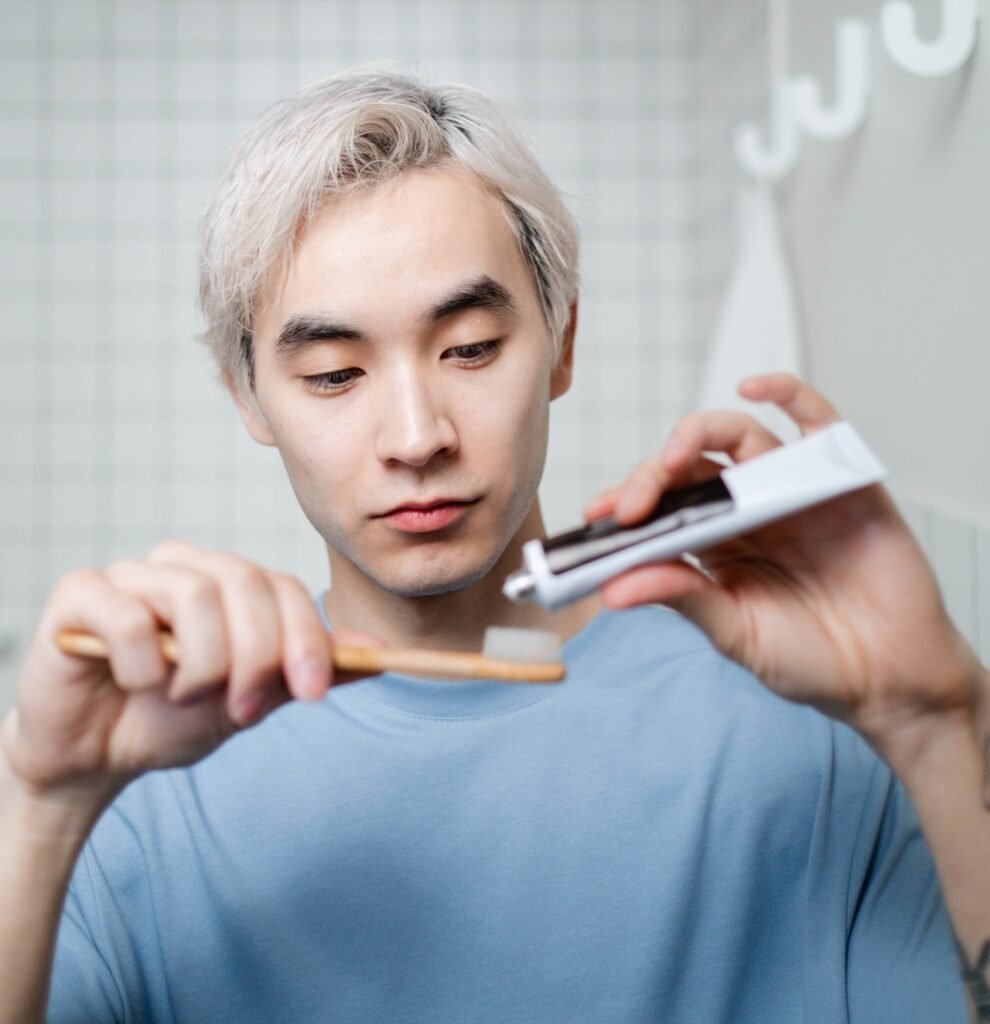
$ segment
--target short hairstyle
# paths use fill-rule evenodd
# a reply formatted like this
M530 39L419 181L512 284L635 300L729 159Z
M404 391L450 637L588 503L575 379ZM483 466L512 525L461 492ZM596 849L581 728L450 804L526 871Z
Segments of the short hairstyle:
M430 86L406 73L359 68L331 76L270 107L235 149L231 163L202 219L199 301L205 324L202 336L225 374L245 393L253 390L252 316L260 293L288 268L297 238L330 197L383 183L410 169L448 165L473 172L503 200L506 215L534 281L544 318L558 355L578 283L578 229L559 192L547 177L520 131L496 103L479 91L463 85Z

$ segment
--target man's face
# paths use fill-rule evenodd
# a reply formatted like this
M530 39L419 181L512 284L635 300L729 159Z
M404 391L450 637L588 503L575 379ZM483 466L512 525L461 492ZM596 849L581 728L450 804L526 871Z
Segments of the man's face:
M469 585L489 572L517 533L539 524L535 498L545 459L549 401L569 385L569 358L554 366L553 350L531 275L506 220L501 202L474 177L447 169L409 172L393 183L330 201L299 240L284 287L265 301L254 322L256 398L261 417L240 405L255 439L278 446L303 511L328 543L335 581L357 570L391 593L411 597L443 593Z

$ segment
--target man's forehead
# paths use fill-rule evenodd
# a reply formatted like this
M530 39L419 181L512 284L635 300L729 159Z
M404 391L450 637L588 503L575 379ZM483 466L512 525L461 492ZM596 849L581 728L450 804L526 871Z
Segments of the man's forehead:
M434 307L447 302L519 315L534 301L531 278L507 218L503 201L477 178L463 172L434 170L408 172L389 184L338 197L323 207L300 237L277 298L279 327L291 315L330 312L346 321L401 305L403 314L430 317Z

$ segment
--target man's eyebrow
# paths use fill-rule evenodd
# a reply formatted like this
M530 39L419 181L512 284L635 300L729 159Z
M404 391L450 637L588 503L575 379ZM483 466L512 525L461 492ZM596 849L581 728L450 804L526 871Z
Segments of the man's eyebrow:
M366 341L366 335L356 328L331 318L314 315L292 316L284 323L277 335L274 348L277 355L286 356L314 342L353 341Z
M469 309L487 309L497 313L517 315L519 311L517 303L508 289L487 275L483 275L460 286L429 308L424 316L425 322L433 324L449 316ZM276 337L274 348L276 355L285 357L312 344L338 341L363 342L368 340L367 335L353 326L328 316L309 314L290 317L281 327Z
M450 315L472 309L487 309L497 313L517 315L519 311L517 303L508 289L487 275L482 275L458 288L435 304L427 312L424 318L427 323L435 323Z

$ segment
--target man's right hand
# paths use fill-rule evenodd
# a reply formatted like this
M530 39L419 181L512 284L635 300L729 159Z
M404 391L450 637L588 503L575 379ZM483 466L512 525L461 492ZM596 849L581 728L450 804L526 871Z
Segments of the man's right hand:
M33 798L68 793L97 812L132 779L146 770L189 764L207 755L237 730L255 723L289 699L319 700L333 681L332 643L307 592L296 578L262 569L242 559L170 541L155 548L144 561L119 562L102 571L87 569L70 573L56 587L47 604L21 674L15 707L2 722L0 748L14 778ZM57 634L68 628L98 635L109 647L107 661L67 655L57 646ZM179 665L169 665L161 653L158 636L162 627L173 631L180 653ZM351 633L341 638L350 643L376 644L374 638Z
M189 764L205 756L232 734L291 698L320 699L332 681L332 643L305 588L292 577L266 571L235 557L171 541L156 548L144 561L120 562L103 571L80 570L64 578L51 594L22 671L15 705L0 724L0 960L4 964L0 998L0 1024L39 1024L44 1019L49 978L64 895L77 854L98 816L128 782L146 770ZM72 629L93 633L107 644L109 658L97 660L67 655L57 646L59 632ZM159 630L167 627L178 641L179 665L168 665L160 649ZM337 637L349 643L376 644L374 638L340 632Z

